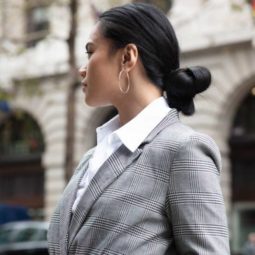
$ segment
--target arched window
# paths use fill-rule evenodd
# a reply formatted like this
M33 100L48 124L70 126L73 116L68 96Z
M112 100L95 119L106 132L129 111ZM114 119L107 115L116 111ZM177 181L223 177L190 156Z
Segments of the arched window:
M31 116L26 113L22 112L14 112L1 120L0 125L0 137L1 141L0 148L0 160L8 157L13 158L18 158L26 156L30 156L43 153L44 148L44 144L42 134L38 125L33 118L29 117Z
M20 111L15 111L2 115L0 121L0 200L0 204L19 205L24 206L30 209L43 209L44 205L44 170L41 163L41 159L44 148L44 140L39 126L35 120L27 113Z
M230 146L230 155L232 170L232 192L233 214L233 250L236 252L240 252L242 247L247 239L250 232L255 232L255 88L253 88L240 105L233 122L232 130L229 142Z

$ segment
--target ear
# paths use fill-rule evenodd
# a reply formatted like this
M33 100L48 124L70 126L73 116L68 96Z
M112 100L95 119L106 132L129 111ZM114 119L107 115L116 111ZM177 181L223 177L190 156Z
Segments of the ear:
M134 44L127 44L123 50L122 59L122 63L121 61L122 68L126 68L124 69L129 72L129 71L133 69L138 61L138 50L136 45Z

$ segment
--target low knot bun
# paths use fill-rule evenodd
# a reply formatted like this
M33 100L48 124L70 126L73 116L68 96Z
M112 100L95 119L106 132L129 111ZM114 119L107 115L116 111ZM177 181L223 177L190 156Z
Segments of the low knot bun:
M195 67L183 68L177 69L173 71L165 78L164 85L164 90L166 91L168 102L170 107L175 108L179 111L186 115L192 115L195 111L193 99L196 95L206 90L209 86L211 82L211 74L207 68L198 66L193 66Z

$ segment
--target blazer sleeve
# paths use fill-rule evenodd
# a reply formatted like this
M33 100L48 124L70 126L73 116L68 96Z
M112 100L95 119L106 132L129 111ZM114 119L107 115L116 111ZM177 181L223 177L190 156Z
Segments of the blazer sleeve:
M221 165L220 160L220 154L218 148L212 139L205 135L195 133L185 140L176 153L170 171L169 187L167 201L167 212L170 223L172 227L174 241L178 254L207 255L226 255L230 254L229 247L229 243L228 230L225 209L219 181L219 174Z

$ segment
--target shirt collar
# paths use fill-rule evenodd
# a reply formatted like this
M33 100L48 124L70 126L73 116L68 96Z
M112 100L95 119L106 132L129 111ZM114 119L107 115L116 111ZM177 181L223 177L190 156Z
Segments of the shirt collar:
M120 127L119 115L117 115L115 116L107 122L101 126L96 129L97 135L97 144L101 143L104 139L104 138L108 136Z
M125 146L132 152L134 152L149 134L159 123L167 114L170 110L170 109L164 97L161 97L156 99L148 105L132 119L127 123L121 127L120 126L119 115L115 116L109 121L103 125L97 128L97 145L107 136L112 134L118 137Z
M134 152L149 134L159 123L162 119L166 116L170 109L164 97L160 97L152 102L147 106L137 115L131 120L114 132L118 135L118 136L122 142L130 151Z

